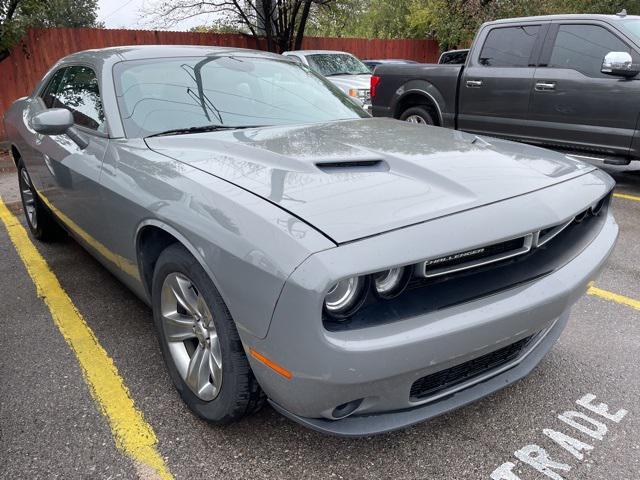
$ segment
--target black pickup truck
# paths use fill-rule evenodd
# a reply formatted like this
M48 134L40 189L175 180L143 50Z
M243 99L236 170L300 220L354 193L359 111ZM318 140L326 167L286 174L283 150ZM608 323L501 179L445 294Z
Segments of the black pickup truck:
M570 15L535 17L500 20L483 24L477 34L464 65L380 65L371 80L372 112L374 116L386 116L417 123L435 125L566 150L577 155L600 158L609 163L626 164L631 160L640 159L640 74L640 16L629 16L622 12L616 15Z

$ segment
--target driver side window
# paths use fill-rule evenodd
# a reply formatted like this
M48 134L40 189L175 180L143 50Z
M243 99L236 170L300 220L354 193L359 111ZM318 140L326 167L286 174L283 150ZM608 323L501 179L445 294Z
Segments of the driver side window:
M601 65L606 54L610 52L627 52L635 56L634 52L620 39L603 27L595 25L579 24L560 25L548 66L550 67L572 69L590 77L611 78L610 76L601 73Z
M72 114L76 125L100 132L106 132L106 126L103 106L100 95L97 77L91 68L83 66L68 66L57 71L43 91L41 97L47 108L67 108Z
M56 95L67 68L61 68L53 75L48 83L42 92L41 91L40 97L47 108L55 108L61 106L56 104Z

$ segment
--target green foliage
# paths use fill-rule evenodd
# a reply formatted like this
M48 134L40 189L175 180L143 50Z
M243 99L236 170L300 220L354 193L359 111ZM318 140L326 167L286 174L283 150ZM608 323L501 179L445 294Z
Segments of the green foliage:
M340 37L351 36L355 36L359 37L364 36L362 29L362 18L369 11L371 0L339 0L325 4L319 3L314 6L307 25L306 34L312 36Z
M443 49L469 46L478 28L483 22L503 18L549 14L572 13L604 13L613 14L626 7L629 14L640 14L640 2L636 0L396 0L389 1L372 0L338 0L328 5L316 4L308 31L309 35L324 36L381 38L416 38L433 37L437 39Z
M225 22L221 22L211 25L200 25L190 28L189 31L199 33L206 33L229 34L237 34L239 33L248 34L248 30L241 25Z
M626 7L629 14L640 13L640 2L634 1L605 0L453 0L413 0L407 20L412 36L422 37L431 36L438 40L443 50L452 48L469 46L477 29L483 22L503 18L537 15L576 13L600 13L613 14Z
M395 38L405 38L410 35L406 18L413 0L380 1L376 0L339 0L329 4L318 4L313 12L307 32L309 35L335 37Z
M97 0L0 0L0 61L8 55L8 50L17 43L26 30L31 27L86 27L97 26Z

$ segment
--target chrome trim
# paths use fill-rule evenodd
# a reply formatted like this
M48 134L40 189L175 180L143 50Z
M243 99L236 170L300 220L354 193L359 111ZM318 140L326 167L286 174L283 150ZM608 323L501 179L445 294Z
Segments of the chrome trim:
M538 346L557 322L559 318L556 318L551 325L537 334L537 338L533 339L529 348L517 358L497 369L473 378L468 381L442 391L428 398L413 402L412 405L422 405L433 402L442 398L448 396L477 384L483 382L508 370L516 366L528 357L533 350ZM434 374L439 372L435 371Z
M419 274L425 278L432 278L444 275L458 272L486 265L518 256L528 253L533 247L534 234L530 233L521 237L516 237L503 241L505 242L523 237L523 246L515 250L505 252L488 257L465 263L451 267L446 267L427 272L427 262L433 259L428 259L420 263L420 267ZM476 247L478 248L489 247L501 242L497 242L492 244Z

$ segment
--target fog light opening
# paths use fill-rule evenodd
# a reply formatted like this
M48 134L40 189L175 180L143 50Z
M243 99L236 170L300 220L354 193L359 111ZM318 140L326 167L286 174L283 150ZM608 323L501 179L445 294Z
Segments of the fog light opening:
M341 419L345 418L353 413L362 403L363 399L354 400L335 407L332 413L332 417L337 420L337 419Z

